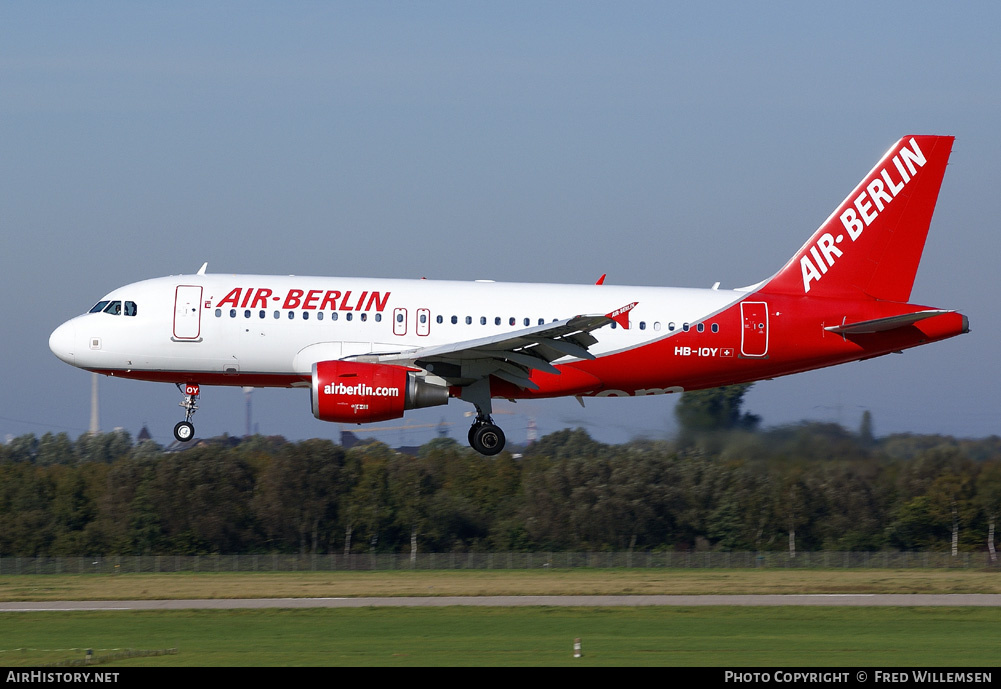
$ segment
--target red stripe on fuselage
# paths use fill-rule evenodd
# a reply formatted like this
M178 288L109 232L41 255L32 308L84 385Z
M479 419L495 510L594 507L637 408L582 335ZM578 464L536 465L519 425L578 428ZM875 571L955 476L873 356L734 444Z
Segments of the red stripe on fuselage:
M741 334L743 327L739 302L703 322L705 331L698 333L696 323L686 332L677 332L654 342L589 361L578 361L556 367L574 375L564 382L559 375L534 373L531 380L541 387L536 391L525 390L494 378L491 388L493 396L506 398L551 397L572 394L645 395L676 391L703 389L776 377L874 357L959 335L968 330L967 320L959 313L950 313L926 319L912 325L880 333L844 336L826 331L825 326L887 317L926 310L924 306L863 300L838 301L798 298L757 293L746 300L768 303L768 350L764 357L741 356ZM582 373L601 381L599 386L583 391L577 384ZM710 326L716 323L720 332L713 333Z

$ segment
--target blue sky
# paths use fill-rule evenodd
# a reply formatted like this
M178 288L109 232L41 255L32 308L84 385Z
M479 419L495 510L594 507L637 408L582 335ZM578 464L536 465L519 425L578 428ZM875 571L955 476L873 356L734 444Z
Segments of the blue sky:
M905 431L976 436L998 433L996 267L1001 251L995 205L1000 139L1001 49L995 37L1001 9L990 3L845 3L823 8L801 3L398 2L198 3L25 3L0 0L0 211L3 344L0 436L65 431L74 437L88 426L90 375L59 362L46 348L49 332L115 287L147 277L192 272L208 260L210 272L381 276L587 283L607 272L609 284L736 287L756 282L779 269L890 146L904 134L953 134L957 139L911 300L964 312L971 318L971 334L895 356L756 384L746 402L769 426L809 419L857 425L864 409L872 410L877 434ZM497 405L511 440L520 440L530 418L544 434L570 424L614 443L636 436L667 437L674 431L672 398L547 402ZM173 386L107 379L101 380L101 427L148 428L164 444L181 413ZM262 433L335 438L339 427L313 420L304 391L256 390L253 419ZM239 389L206 388L195 422L200 436L244 431L244 398ZM454 401L448 407L417 411L394 425L452 423L452 436L464 439L467 406ZM389 443L419 443L433 431L419 428L380 435Z

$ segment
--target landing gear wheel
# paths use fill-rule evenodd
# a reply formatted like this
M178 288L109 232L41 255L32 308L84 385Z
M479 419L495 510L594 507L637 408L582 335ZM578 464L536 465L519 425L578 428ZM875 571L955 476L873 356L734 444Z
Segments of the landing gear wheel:
M176 439L181 442L186 442L192 439L194 435L194 427L190 422L182 421L175 425L173 432Z
M185 420L176 424L174 428L174 435L177 440L181 442L186 442L192 439L194 435L194 427L190 420L192 416L198 408L197 404L197 400L200 393L200 386L195 383L187 383L183 385L177 382L176 386L184 395L184 399L179 404L185 411Z
M505 437L503 431L497 426L490 423L481 423L473 426L470 430L470 444L478 453L488 456L492 456L501 452L505 445Z

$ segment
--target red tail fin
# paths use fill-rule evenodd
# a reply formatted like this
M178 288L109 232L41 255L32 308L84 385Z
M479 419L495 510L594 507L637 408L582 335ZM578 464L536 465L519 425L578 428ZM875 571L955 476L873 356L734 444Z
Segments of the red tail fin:
M767 291L816 296L868 296L877 299L906 302L909 297L954 139L950 136L907 136L898 141L883 157L790 261L762 288Z

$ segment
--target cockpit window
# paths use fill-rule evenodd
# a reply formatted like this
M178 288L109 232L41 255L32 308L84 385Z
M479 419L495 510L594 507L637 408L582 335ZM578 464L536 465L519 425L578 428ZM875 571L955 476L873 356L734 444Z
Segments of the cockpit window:
M89 313L97 313L102 312L114 315L136 316L138 312L138 308L136 302L130 301L125 301L123 310L123 302L119 300L102 300L90 309Z

